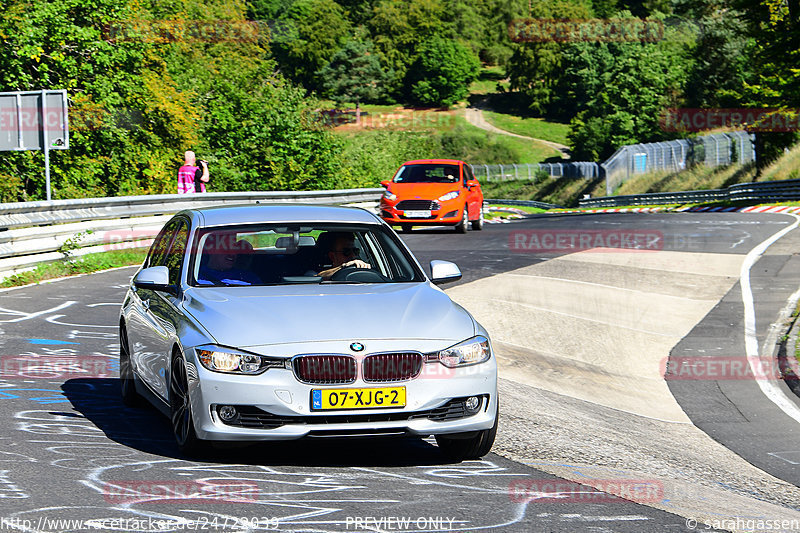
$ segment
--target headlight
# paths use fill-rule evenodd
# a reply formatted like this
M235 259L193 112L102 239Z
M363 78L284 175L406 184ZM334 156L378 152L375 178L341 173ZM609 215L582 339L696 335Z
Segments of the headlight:
M489 340L485 337L479 335L439 352L439 361L446 366L450 368L481 363L487 361L491 355L491 350Z
M246 353L230 349L213 346L203 346L195 348L199 360L205 368L216 372L244 374L260 374L269 368L284 367L285 365L283 361L254 354Z
M439 201L446 201L456 199L460 194L460 190L455 190L457 191L453 191L449 192L438 198Z
M397 199L397 197L396 195L392 193L387 189L383 194L383 197L387 199L388 200L393 201Z

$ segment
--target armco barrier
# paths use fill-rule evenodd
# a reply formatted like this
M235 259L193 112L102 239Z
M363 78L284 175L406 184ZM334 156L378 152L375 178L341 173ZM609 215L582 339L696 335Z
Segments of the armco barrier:
M697 203L721 201L756 201L760 202L800 200L800 179L790 180L744 183L734 185L725 189L716 189L693 191L654 193L602 197L579 200L579 207L612 207L634 205L651 205Z
M271 191L260 192L209 193L192 195L161 195L82 199L0 204L0 280L18 271L29 269L39 263L58 260L64 257L58 250L70 239L80 234L80 248L71 253L76 256L106 250L110 248L146 246L172 214L184 209L222 205L237 205L259 203L296 203L333 205L366 202L377 202L384 188L365 189L286 192Z
M284 192L277 191L216 193L181 195L177 194L169 195L136 196L31 202L0 204L0 228L8 228L103 219L109 219L166 214L172 214L184 209L225 204L244 204L257 202L281 202L327 204L338 204L377 200L384 191L383 188L366 189Z
M518 206L524 206L535 207L543 209L550 209L563 208L563 206L532 200L497 199L485 199L484 203L486 204Z

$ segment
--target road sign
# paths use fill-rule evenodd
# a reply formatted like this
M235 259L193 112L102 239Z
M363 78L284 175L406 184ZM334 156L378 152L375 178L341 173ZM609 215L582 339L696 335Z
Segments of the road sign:
M69 148L68 104L66 90L54 90L4 92L0 93L0 151L43 150L45 155L45 167L47 200L51 200L49 162L49 150L65 150Z

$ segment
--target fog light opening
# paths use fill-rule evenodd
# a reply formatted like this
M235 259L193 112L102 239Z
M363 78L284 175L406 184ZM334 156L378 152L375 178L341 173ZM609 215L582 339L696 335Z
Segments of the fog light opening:
M237 417L238 413L235 407L226 405L219 407L218 412L220 417L223 421L228 422L233 421Z
M473 413L477 412L480 406L481 402L480 397L474 396L468 398L465 402L466 409Z

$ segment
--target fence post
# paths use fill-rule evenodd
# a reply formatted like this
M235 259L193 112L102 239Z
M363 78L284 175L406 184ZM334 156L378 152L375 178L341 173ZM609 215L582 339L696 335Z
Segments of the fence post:
M532 178L531 177L531 164L527 164L528 176L528 177L529 182Z
M516 164L513 164L514 170L514 174L515 180L518 180L519 178L518 173L518 169Z

